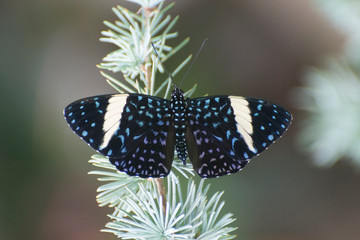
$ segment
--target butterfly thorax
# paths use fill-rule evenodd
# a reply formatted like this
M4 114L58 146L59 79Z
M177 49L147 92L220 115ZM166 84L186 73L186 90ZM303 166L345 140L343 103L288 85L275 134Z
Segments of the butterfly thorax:
M186 121L185 114L186 104L183 93L179 88L175 86L175 88L173 92L172 91L171 102L171 109L174 123L175 133L175 146L178 157L185 165L188 154L185 137Z

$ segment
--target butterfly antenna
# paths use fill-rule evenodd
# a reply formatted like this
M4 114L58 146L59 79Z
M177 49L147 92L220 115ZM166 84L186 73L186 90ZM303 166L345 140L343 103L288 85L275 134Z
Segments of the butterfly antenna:
M155 53L161 64L161 65L171 80L173 81L173 78L170 72L168 72L168 71L161 60L161 59L152 41L151 44Z
M179 86L181 86L183 82L187 76L196 60L198 57L205 44L208 39L206 37L203 42L195 57L188 68L181 81Z

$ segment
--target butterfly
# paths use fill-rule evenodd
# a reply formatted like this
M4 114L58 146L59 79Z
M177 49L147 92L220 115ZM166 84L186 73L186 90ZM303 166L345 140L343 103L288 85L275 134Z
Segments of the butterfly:
M125 94L108 94L81 99L72 103L65 108L64 115L70 127L78 136L99 153L107 157L112 164L120 171L132 176L138 176L142 178L154 177L152 178L165 177L170 173L175 150L179 159L184 163L189 159L198 175L203 178L212 178L237 172L245 166L251 158L255 157L269 147L272 143L283 135L291 123L292 117L290 113L282 107L264 100L233 96L212 96L189 99L185 99L183 92L175 85L170 100L148 95L131 93Z

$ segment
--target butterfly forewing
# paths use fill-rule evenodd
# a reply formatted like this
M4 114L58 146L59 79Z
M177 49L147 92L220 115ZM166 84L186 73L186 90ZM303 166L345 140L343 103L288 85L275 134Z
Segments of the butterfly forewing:
M97 96L88 98L81 99L72 103L65 108L64 112L65 118L69 125L72 130L81 138L86 142L93 148L97 150L102 142L104 133L103 132L104 115L105 115L108 104L108 100L113 95L105 95L101 96Z
M189 158L193 165L196 172L202 177L215 177L233 173L238 171L248 163L249 159L259 154L283 134L289 125L291 120L291 116L286 110L281 107L262 100L229 96L215 96L192 99L188 100L187 117L188 122L187 126L186 137L188 145Z
M79 100L69 105L65 110L65 116L68 123L75 133L85 141L93 148L102 154L108 157L111 162L120 171L126 172L128 175L144 177L162 177L167 175L170 171L172 163L174 150L174 131L169 106L169 101L161 98L138 94L115 94L113 95L105 95Z
M280 106L269 102L264 100L257 99L251 98L247 98L249 108L251 111L252 121L252 125L254 130L253 135L253 140L254 144L261 152L266 149L275 141L283 135L289 126L292 120L292 116L287 110Z

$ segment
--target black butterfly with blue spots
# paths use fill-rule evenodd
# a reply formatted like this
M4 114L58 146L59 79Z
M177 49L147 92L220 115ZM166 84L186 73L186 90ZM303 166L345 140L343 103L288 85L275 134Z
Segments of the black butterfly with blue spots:
M276 140L283 135L291 123L292 117L290 113L282 107L263 100L232 96L215 96L185 99L182 91L176 85L170 100L143 94L122 94L104 95L81 99L72 103L65 108L64 115L71 129L94 149L109 158L110 162L115 165L118 170L132 176L138 176L144 178L152 177L154 178L167 176L171 170L175 148L178 157L185 164L188 157L198 175L204 178L210 178L235 173L244 167L249 161L267 148Z

